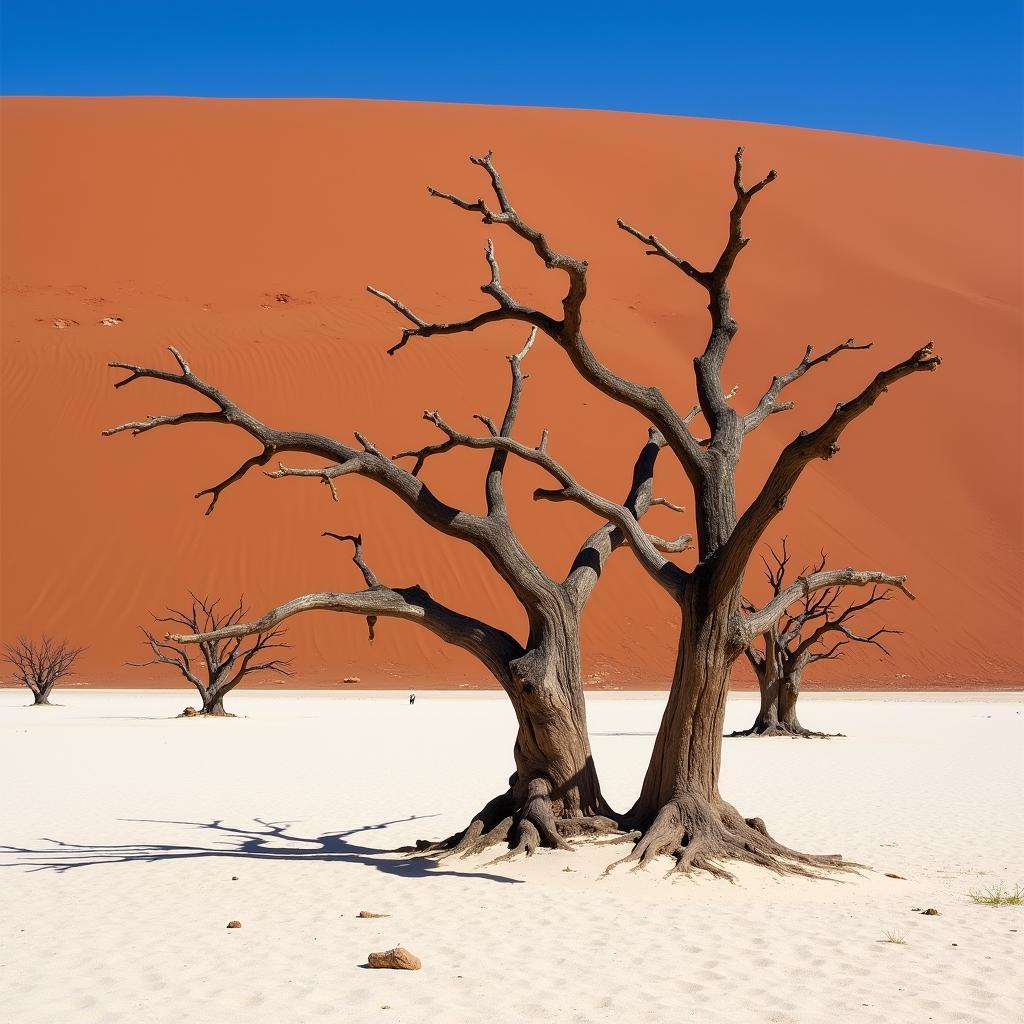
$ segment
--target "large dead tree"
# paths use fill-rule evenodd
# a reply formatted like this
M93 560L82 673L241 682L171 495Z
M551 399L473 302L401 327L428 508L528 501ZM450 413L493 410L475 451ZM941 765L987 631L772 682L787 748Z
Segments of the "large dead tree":
M810 664L842 657L844 647L851 643L875 646L885 653L889 653L881 640L882 636L898 634L899 630L883 627L860 635L850 627L850 621L872 605L891 599L892 591L874 585L868 597L842 606L842 587L802 594L794 609L790 608L760 637L761 647L753 642L745 652L758 680L760 704L756 720L749 729L737 732L733 736L781 736L811 738L828 738L828 734L807 729L798 721L797 706L804 671ZM786 588L786 576L790 558L787 541L784 537L779 551L770 549L770 562L765 558L765 575L775 598ZM826 558L824 552L816 565L803 568L798 575L802 577L825 570Z
M645 570L673 597L683 613L673 684L640 795L627 817L637 840L628 860L644 865L660 853L674 856L679 872L701 869L727 876L720 863L732 859L797 873L841 865L841 857L804 855L771 839L761 819L744 817L718 793L722 732L731 664L800 596L829 588L881 584L905 588L905 578L875 571L827 570L801 577L763 607L746 613L742 603L743 581L751 555L810 463L835 456L842 431L903 377L939 367L930 343L879 374L855 397L839 404L816 429L802 431L782 451L759 493L741 514L736 507L736 473L744 439L770 416L793 407L782 395L798 378L834 358L869 346L847 341L815 357L810 346L792 369L775 376L755 407L743 414L731 406L722 384L723 366L739 328L732 311L729 278L737 258L748 243L741 224L751 200L777 178L774 170L751 186L743 183L742 148L736 151L733 179L735 198L729 214L727 240L715 264L705 271L676 255L660 239L619 220L620 228L644 244L646 252L680 272L707 296L711 325L707 343L693 362L698 404L686 414L675 409L658 386L631 382L603 364L586 343L583 328L588 262L556 250L543 232L527 222L513 205L490 153L470 160L487 174L494 200L470 200L431 188L429 194L480 217L485 224L503 226L530 245L546 268L565 275L567 286L559 313L551 314L517 301L503 282L494 246L489 240L485 251L491 276L481 289L493 302L492 307L457 320L430 323L393 296L370 287L410 322L390 352L397 352L412 340L470 332L495 322L518 321L538 329L563 350L582 377L608 397L637 411L657 429L687 474L694 491L699 564L688 572L668 560L638 529L625 534ZM594 495L556 471L559 487L536 492L539 499L578 501L596 510ZM508 438L474 438L472 445L511 450ZM698 414L707 423L707 437L690 431Z
M367 616L372 640L376 619L390 616L416 623L477 658L505 690L516 713L519 728L514 750L515 768L507 789L489 801L463 831L438 843L419 843L420 851L443 854L472 852L506 841L514 852L532 853L539 845L566 848L569 837L616 830L618 821L603 797L589 744L580 666L579 635L581 616L609 555L624 543L626 533L636 529L656 549L683 550L690 537L669 541L643 533L637 523L651 505L666 501L652 497L653 466L665 441L653 428L637 459L625 504L604 502L597 511L607 521L584 540L563 580L545 574L522 545L509 521L504 481L508 452L494 445L484 479L486 511L482 516L452 507L435 496L420 475L427 460L455 446L447 441L390 457L357 432L358 449L319 434L273 428L255 418L219 390L197 376L179 352L171 348L179 373L121 363L109 364L129 372L115 388L143 379L157 379L208 399L215 408L126 423L104 432L138 435L157 428L193 423L227 424L247 432L262 448L220 483L198 492L211 498L207 513L212 512L222 492L251 470L286 452L315 456L327 463L317 468L279 466L269 477L304 477L322 480L337 501L336 480L351 473L366 477L398 496L427 526L480 550L523 607L529 624L522 642L504 630L438 602L421 585L389 586L380 582L365 561L361 538L347 535L366 587L359 591L311 593L282 604L254 622L237 623L215 631L171 634L170 642L201 644L265 632L294 614L322 610ZM532 331L524 350L510 357L511 390L501 423L479 415L489 438L511 443L525 379L521 365L535 337ZM542 456L548 443L544 436L533 451ZM411 471L398 464L405 457L413 460Z
M289 647L281 641L287 630L274 628L252 634L254 641L246 645L241 637L205 640L198 645L201 658L194 665L187 646L173 644L166 639L160 640L148 629L140 626L154 657L144 662L129 662L134 668L164 664L173 668L198 690L201 701L200 715L224 717L234 717L224 709L224 698L241 683L246 676L268 671L288 676L290 661L267 653ZM231 610L220 610L219 601L190 594L191 606L183 611L168 607L166 616L153 616L155 622L179 627L193 634L211 633L236 625L243 620L248 611L242 598Z
M50 706L49 695L60 680L72 674L73 665L84 651L85 647L72 647L66 641L44 636L41 641L35 641L20 635L15 642L4 644L0 660L12 665L18 681L27 687L33 695L33 706Z

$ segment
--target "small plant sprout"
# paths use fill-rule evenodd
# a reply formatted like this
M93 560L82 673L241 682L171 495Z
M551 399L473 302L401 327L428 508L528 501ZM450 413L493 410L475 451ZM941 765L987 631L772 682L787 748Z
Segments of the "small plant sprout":
M1001 886L996 886L980 890L971 890L968 895L972 902L976 904L994 907L1007 906L1019 906L1024 904L1024 889L1019 885L1015 885L1012 889L1005 889Z

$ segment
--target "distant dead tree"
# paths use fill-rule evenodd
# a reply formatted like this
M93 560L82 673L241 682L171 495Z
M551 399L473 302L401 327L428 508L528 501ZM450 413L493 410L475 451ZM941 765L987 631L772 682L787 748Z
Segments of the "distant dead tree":
M733 733L732 736L777 736L827 738L829 734L808 730L799 723L796 707L804 671L809 664L840 657L844 646L853 643L872 645L889 654L880 638L901 632L884 626L862 636L850 628L850 620L874 604L889 600L893 592L874 586L866 599L840 607L842 588L831 588L802 595L794 611L789 609L761 637L761 649L751 643L745 653L756 674L760 693L760 706L755 722L749 729ZM785 590L785 577L790 558L787 541L783 539L780 550L770 549L771 563L765 558L765 574L776 598ZM826 559L824 552L816 566L803 568L798 574L801 578L824 571Z
M146 662L128 662L135 668L162 664L174 667L198 692L202 701L200 715L233 717L224 708L224 698L248 676L261 672L276 672L288 676L290 661L273 656L267 657L267 652L288 648L281 640L286 631L282 629L271 629L257 633L252 643L244 645L242 637L205 641L197 645L202 659L191 659L188 646L172 644L166 637L161 641L148 629L140 626L154 657ZM229 611L218 610L219 601L190 594L192 607L185 611L169 608L166 616L152 616L156 622L180 627L192 633L207 633L237 625L248 612L242 599ZM192 656L197 649L191 648Z
M38 642L21 635L14 642L4 644L1 660L11 664L18 680L33 693L33 706L50 706L49 694L60 680L72 674L73 665L86 648L82 647L72 647L64 640L58 640L45 636Z
M221 493L253 469L288 451L315 456L327 463L311 469L279 465L270 478L303 477L321 481L337 501L335 480L352 473L368 478L393 493L426 525L481 552L523 608L529 628L521 639L494 625L440 603L422 585L392 586L381 583L365 559L361 535L324 534L353 545L353 558L366 586L361 591L309 593L276 607L257 620L206 629L191 625L169 637L168 643L205 644L265 632L292 615L319 610L367 616L371 642L379 617L393 617L416 623L477 658L503 688L514 709L519 727L513 752L515 766L506 788L486 803L465 829L439 842L421 841L416 850L436 855L467 854L504 842L512 852L530 854L542 845L566 850L568 838L618 830L618 818L603 797L589 742L580 659L580 620L608 559L634 531L659 550L681 551L691 542L688 534L671 541L644 532L637 521L655 504L681 509L652 493L654 466L664 442L657 430L649 430L633 466L632 479L623 505L594 497L590 508L606 522L583 540L562 580L545 574L520 541L510 521L505 496L505 473L509 450L547 451L546 432L535 449L511 440L526 379L521 367L537 333L532 330L523 350L509 357L512 385L501 421L478 415L489 437L519 448L492 447L483 480L486 513L478 514L452 507L437 497L420 476L427 461L462 445L453 438L390 457L356 431L358 449L323 435L272 428L254 417L219 390L196 375L179 351L171 349L180 373L121 363L109 364L129 373L115 388L143 379L161 380L208 399L215 408L126 423L103 432L138 435L159 427L199 422L227 424L247 432L262 448L219 484L197 493L211 497L207 513L212 512ZM424 417L441 428L444 422L437 412ZM398 465L401 459L411 459L411 470Z
M526 221L514 205L490 154L470 160L486 173L492 198L469 199L431 188L429 194L520 238L535 252L544 268L565 276L567 286L558 311L552 314L515 299L504 282L491 240L485 250L491 278L481 289L494 305L461 318L430 322L388 294L370 287L409 322L389 352L396 353L412 341L475 331L495 322L516 321L537 329L563 350L580 376L606 396L636 411L654 426L689 478L695 497L697 565L687 571L666 558L641 530L626 530L626 538L643 567L680 607L682 623L672 687L639 798L625 818L636 844L625 860L642 865L663 854L675 857L678 872L701 870L727 877L722 861L743 861L781 871L805 873L844 866L839 855L804 855L773 840L760 817L746 818L720 796L719 781L725 705L732 663L802 595L836 587L881 584L905 589L905 577L850 568L827 570L801 577L762 608L747 612L742 603L743 581L752 553L784 506L807 465L834 457L842 432L902 378L940 366L930 343L880 373L855 397L839 404L816 429L801 431L781 452L760 491L741 514L737 507L736 474L745 437L772 416L792 408L782 393L805 374L836 357L871 347L848 340L815 357L809 346L794 367L775 376L755 406L745 414L732 407L722 381L725 360L739 328L731 307L730 273L749 240L743 233L743 219L751 200L777 178L774 170L750 186L743 181L743 148L735 152L732 182L734 194L725 244L713 266L705 271L676 255L660 239L619 220L618 227L644 244L645 251L696 285L706 295L711 327L703 350L693 361L698 404L686 413L676 409L659 386L629 381L601 362L584 337L584 311L588 288L588 262L556 249L544 232ZM596 497L542 450L528 449L502 436L471 438L437 422L453 443L512 452L548 470L559 486L535 492L537 499L574 501L597 511ZM690 431L699 414L708 426L706 437Z

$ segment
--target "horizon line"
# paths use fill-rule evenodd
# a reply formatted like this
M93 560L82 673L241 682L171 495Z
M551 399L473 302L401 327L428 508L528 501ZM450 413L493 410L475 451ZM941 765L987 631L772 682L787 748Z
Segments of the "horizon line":
M508 103L378 96L288 95L259 95L159 93L12 93L0 91L0 100L18 99L33 100L154 100L283 102L296 101L380 103L394 103L541 111L561 111L579 113L616 114L644 117L724 122L848 136L995 156L1024 158L1024 144L1017 150L977 148L902 136L889 135L781 121L758 121L741 118L689 113L673 113L614 107L580 107L549 104Z

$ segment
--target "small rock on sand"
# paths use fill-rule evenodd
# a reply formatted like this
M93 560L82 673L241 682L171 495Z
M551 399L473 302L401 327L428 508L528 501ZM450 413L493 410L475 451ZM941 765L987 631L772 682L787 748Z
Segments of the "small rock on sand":
M367 961L370 968L379 969L414 970L419 970L422 966L420 959L410 952L402 947L397 947L383 952L375 952L368 954Z
M936 908L930 907L921 912L926 916L941 916L939 911Z
M376 913L365 910L361 910L356 916L362 919L370 919L385 918L391 916L387 914Z
M106 326L115 326L120 324L123 322L123 318L116 316L109 316L104 318L100 322L100 324Z
M241 922L237 920L229 921L226 927L229 929L236 929L242 927Z

